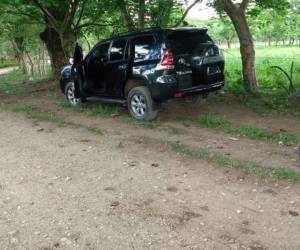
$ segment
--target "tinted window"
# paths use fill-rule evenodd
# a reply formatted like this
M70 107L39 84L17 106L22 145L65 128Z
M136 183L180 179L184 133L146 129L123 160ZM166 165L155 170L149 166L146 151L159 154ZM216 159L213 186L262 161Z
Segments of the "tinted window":
M195 31L178 31L170 33L167 37L167 46L171 48L173 53L176 54L180 54L191 53L197 51L197 52L202 50L203 44L212 43L212 39L208 36L206 32L194 30Z
M126 43L128 41L124 40L117 40L119 41L114 41L110 52L110 59L111 61L116 60L120 60L124 58Z
M107 59L109 46L109 43L105 44L104 44L96 47L94 51L92 52L91 57L100 58Z
M142 60L149 59L151 50L153 46L155 41L153 36L151 36L147 35L149 36L138 37L132 40L132 42L134 50L134 56L135 60Z

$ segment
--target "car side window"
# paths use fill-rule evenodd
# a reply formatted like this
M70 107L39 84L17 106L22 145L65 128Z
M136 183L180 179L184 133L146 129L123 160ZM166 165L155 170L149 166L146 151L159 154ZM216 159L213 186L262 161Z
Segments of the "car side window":
M127 40L118 40L113 42L110 52L110 61L120 60L124 59L125 51Z
M92 51L91 57L94 58L100 59L104 60L104 61L108 59L108 53L109 45L111 44L107 43L105 44L104 44L97 46L93 52Z
M155 42L155 40L153 36L152 35L149 35L145 36L137 37L132 40L132 44L134 49L134 59L135 61L146 60L150 58L151 50Z

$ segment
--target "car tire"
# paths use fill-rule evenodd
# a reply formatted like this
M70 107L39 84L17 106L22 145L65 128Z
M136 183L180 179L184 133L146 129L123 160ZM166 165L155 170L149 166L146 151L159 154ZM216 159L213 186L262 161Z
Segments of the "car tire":
M157 117L158 111L155 107L155 103L152 98L150 92L148 88L144 86L138 86L140 87L135 87L133 88L129 91L127 101L128 109L132 117L136 119L136 120L147 121L155 119Z
M75 106L79 106L82 102L81 98L75 98L75 89L74 82L70 82L66 84L65 89L65 95L66 99L70 105Z

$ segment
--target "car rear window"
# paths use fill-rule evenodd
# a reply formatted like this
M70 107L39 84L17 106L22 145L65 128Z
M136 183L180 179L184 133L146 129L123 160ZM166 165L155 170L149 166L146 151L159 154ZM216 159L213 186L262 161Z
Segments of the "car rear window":
M211 38L209 36L205 31L201 31L197 30L195 31L175 31L171 32L167 35L166 42L167 47L171 49L174 54L188 54L192 53L204 44L212 44L213 42Z

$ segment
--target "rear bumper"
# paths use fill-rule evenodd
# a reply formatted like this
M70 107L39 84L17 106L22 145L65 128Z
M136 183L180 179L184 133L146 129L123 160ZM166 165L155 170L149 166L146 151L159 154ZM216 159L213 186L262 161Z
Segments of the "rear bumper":
M155 84L151 86L150 87L152 97L155 101L162 102L168 100L168 99L177 98L195 95L198 95L216 91L220 89L224 86L225 82L224 81L220 81L213 84L205 85L200 85L189 88L179 90L177 87L178 85L174 83L168 84Z
M190 88L184 89L177 92L176 93L177 96L183 97L188 96L197 95L205 93L207 93L219 90L224 87L225 82L223 81L221 81L216 83L208 85L201 85Z

